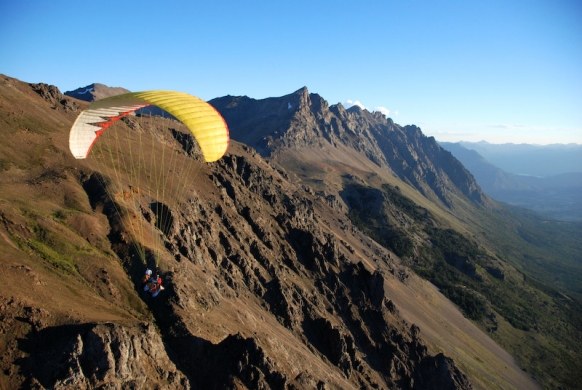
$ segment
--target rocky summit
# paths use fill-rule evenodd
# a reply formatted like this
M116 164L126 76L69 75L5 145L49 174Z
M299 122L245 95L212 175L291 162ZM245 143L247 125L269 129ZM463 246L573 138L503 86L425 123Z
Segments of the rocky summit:
M331 105L305 89L284 97L258 101L244 97L225 97L211 101L229 123L233 140L227 154L215 164L198 163L197 171L179 177L188 184L179 199L162 200L153 195L134 210L123 211L112 192L114 178L91 159L75 160L68 149L68 132L77 114L88 104L46 85L31 85L2 75L0 81L0 119L2 126L0 153L0 255L2 291L0 295L0 387L44 389L147 388L400 389L537 388L537 383L517 366L513 358L466 318L434 286L415 275L396 254L371 239L348 218L348 206L336 180L362 181L355 171L367 171L372 179L382 170L404 187L408 186L447 208L456 207L455 199L462 196L485 210L491 206L464 167L413 126L401 127L379 114ZM153 240L136 238L130 226L158 226L156 210L166 209L167 228L152 230L161 237L163 249L158 265L165 289L154 299L140 285L146 266L153 267ZM169 118L152 118L154 126L168 130L162 146L179 160L193 160L183 148L189 135L183 125ZM141 132L139 118L132 117L118 124L125 132ZM136 196L146 189L130 188L120 196ZM308 164L315 164L309 180L301 180ZM144 247L148 264L139 260L137 246ZM339 154L350 157L340 170Z
M109 87L105 85L98 83L93 83L84 87L78 88L72 91L67 91L63 94L83 101L90 102L108 97L130 92L130 91L124 88L118 87Z

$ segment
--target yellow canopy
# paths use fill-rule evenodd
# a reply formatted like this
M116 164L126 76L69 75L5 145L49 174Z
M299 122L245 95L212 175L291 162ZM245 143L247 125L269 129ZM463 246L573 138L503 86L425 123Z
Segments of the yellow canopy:
M71 152L78 159L86 158L97 139L111 124L125 116L141 108L152 105L158 106L185 124L191 132L201 148L205 161L212 162L221 158L227 150L229 142L229 134L227 126L223 118L211 105L200 99L189 94L173 91L156 90L123 94L99 100L92 103L81 113L71 128L69 142Z

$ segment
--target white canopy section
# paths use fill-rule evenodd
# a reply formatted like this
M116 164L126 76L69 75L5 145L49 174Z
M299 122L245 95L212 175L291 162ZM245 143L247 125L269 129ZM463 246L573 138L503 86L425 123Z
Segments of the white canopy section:
M71 130L69 141L70 150L77 159L82 159L86 158L95 142L102 132L117 120L143 107L149 106L151 104L141 99L130 97L126 97L118 99L110 98L97 101L93 103L78 116Z

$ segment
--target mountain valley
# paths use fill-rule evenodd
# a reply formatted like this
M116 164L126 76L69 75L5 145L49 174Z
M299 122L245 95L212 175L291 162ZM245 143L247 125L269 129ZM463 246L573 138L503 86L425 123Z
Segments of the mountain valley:
M461 143L439 143L442 147L449 151L467 167L485 193L497 200L516 206L525 208L562 221L582 222L582 170L577 163L573 153L566 153L562 158L565 167L556 167L543 169L532 167L529 172L538 173L547 172L553 175L544 177L533 175L520 175L502 170L487 160L476 151L468 148L471 144L466 147ZM524 166L528 160L534 158L527 156L521 158L519 154L511 160L522 171L526 170ZM544 161L559 160L555 155L543 157ZM576 150L574 145L565 145L571 149ZM547 147L538 146L537 148L542 151ZM561 151L555 145L557 155Z

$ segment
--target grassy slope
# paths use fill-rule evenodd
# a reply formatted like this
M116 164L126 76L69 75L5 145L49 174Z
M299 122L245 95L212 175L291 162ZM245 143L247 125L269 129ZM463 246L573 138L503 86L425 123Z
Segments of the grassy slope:
M489 330L492 337L518 358L521 365L533 374L541 383L550 388L565 386L575 389L578 385L574 379L582 367L582 363L578 353L582 347L580 332L582 328L582 307L579 301L565 296L558 292L556 284L551 283L553 278L565 274L566 266L571 273L570 280L580 280L580 269L576 268L575 259L581 258L575 247L579 236L571 226L557 234L556 230L548 229L551 223L535 225L535 221L500 210L496 213L480 210L461 214L470 233L446 243L443 239L435 236L433 231L425 228L428 238L440 249L439 253L429 250L425 252L421 262L411 264L415 270L437 284L445 294L460 306L468 316L474 319L485 329ZM455 256L471 258L476 268L476 274L472 277L453 265ZM505 279L501 281L485 271L488 266L504 271ZM524 231L533 236L539 236L539 240L523 240ZM553 223L553 229L559 229L561 225ZM444 253L445 262L438 258ZM456 212L465 211L460 208ZM544 235L548 231L553 234Z
M25 297L29 305L45 307L55 317L65 321L72 316L88 322L108 320L136 322L146 316L144 306L133 290L133 286L111 252L106 236L108 232L107 222L103 217L93 213L85 195L77 180L78 171L74 167L74 161L67 149L67 130L76 114L49 108L46 102L25 84L2 76L0 80L0 125L3 141L0 145L0 267L7 272L1 272L4 296ZM107 280L117 287L112 291L102 281ZM90 233L102 231L103 238Z

